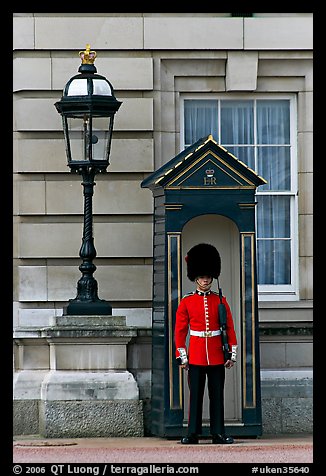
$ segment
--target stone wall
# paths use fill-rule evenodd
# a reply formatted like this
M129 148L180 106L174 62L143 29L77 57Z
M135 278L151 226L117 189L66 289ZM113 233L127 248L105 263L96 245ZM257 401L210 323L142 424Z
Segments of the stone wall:
M301 325L311 327L313 303L313 253L312 240L313 204L313 150L312 13L254 13L252 18L233 17L226 13L16 13L13 17L13 48L14 230L13 242L14 264L14 327L33 329L51 325L62 314L63 306L76 295L83 216L82 189L79 176L72 175L67 167L61 122L53 104L61 98L63 86L76 73L80 63L78 53L89 43L98 53L96 68L113 83L116 96L123 104L116 115L108 174L96 178L94 198L94 239L97 252L95 276L99 284L99 298L108 300L113 305L113 315L126 315L126 325L151 332L153 232L153 200L150 190L140 188L140 184L145 177L176 155L182 146L182 101L185 96L198 97L257 95L292 95L296 104L296 178L298 183L297 220L298 245L295 295L266 300L262 295L259 305L260 321L268 326L276 323L281 327ZM284 333L282 337L264 335L261 342L263 415L265 432L310 431L312 423L312 336L294 338ZM143 407L146 432L150 426L150 380L151 369L149 336L140 336L128 345L128 368L137 382ZM24 382L27 399L13 402L21 419L16 421L17 431L25 431L25 422L30 422L29 433L39 428L40 401L33 393L33 379ZM31 356L39 380L47 362L46 352L40 346L37 363Z

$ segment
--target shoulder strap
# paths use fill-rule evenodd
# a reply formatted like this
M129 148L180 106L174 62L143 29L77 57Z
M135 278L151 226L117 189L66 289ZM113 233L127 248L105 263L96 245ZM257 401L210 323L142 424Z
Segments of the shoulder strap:
M185 298L191 296L195 295L194 294L194 292L190 292L186 294L182 297Z
M222 290L219 286L218 288L218 292L221 305L222 303L222 296L223 298L222 291Z
M224 304L222 300L223 295L222 294L222 290L219 286L218 291L219 289L219 296L220 302L218 306L219 315L219 319L221 327L224 329L226 328L226 309Z

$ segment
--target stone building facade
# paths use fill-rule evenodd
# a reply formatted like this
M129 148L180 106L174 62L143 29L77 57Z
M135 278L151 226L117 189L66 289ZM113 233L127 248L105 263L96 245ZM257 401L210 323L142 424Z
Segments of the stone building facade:
M53 104L61 98L63 88L70 77L76 74L80 63L78 53L88 42L98 55L96 65L98 72L109 79L122 106L116 115L108 174L96 178L94 201L94 231L99 297L112 303L114 316L125 316L125 324L130 332L126 346L126 368L134 378L143 407L140 418L145 434L150 434L152 282L153 234L153 198L150 190L141 188L141 181L185 148L185 100L286 100L290 103L291 155L291 284L287 287L259 286L259 301L263 428L265 432L288 433L312 430L312 320L313 298L312 278L313 264L312 233L313 206L312 199L313 156L312 149L313 126L312 121L312 13L255 13L251 14L207 13L15 13L13 17L14 169L14 351L15 360L14 415L16 433L36 433L40 432L39 408L44 383L53 364L51 337L41 330L53 326L68 300L75 297L83 219L82 191L79 176L72 175L67 167L61 121Z

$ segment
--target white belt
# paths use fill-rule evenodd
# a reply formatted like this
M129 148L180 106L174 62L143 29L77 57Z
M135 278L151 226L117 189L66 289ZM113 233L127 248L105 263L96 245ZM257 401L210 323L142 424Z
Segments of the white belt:
M190 330L190 335L201 337L210 337L217 336L221 334L221 330L204 331L200 331Z

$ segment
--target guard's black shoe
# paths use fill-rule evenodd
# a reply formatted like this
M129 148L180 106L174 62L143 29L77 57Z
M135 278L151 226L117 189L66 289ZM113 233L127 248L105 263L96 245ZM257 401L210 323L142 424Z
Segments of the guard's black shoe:
M198 444L199 440L197 435L193 434L182 438L181 441L182 444Z
M231 436L228 436L224 434L217 434L212 436L212 443L215 444L231 444L235 441L234 440Z

